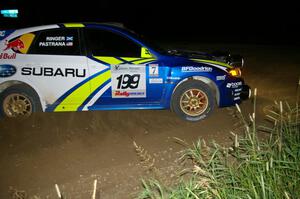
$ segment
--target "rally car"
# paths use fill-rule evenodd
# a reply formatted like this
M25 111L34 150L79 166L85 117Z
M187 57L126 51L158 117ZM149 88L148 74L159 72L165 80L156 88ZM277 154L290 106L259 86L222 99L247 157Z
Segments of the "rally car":
M246 85L241 77L241 69L244 63L243 57L224 53L205 53L189 51L165 50L156 47L133 32L118 24L108 23L67 23L12 30L0 30L0 115L9 117L28 116L37 111L53 112L66 111L111 110L150 109L170 109L183 119L190 121L197 121L205 118L213 111L215 104L220 107L233 106L248 98L251 92L250 88Z

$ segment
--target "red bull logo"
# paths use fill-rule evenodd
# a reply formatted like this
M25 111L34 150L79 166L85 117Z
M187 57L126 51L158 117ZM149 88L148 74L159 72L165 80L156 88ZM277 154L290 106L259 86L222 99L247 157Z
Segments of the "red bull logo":
M0 59L16 59L16 53L9 54L7 53L0 53Z
M6 49L5 47L4 51L11 49L15 50L16 51L24 48L25 46L22 40L18 39L14 40L10 42L6 41Z

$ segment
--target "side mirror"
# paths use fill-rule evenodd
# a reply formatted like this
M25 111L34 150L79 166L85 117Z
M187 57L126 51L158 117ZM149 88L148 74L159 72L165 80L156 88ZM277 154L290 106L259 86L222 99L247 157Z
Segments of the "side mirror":
M141 50L141 58L152 58L153 57L148 49L144 47L142 47Z

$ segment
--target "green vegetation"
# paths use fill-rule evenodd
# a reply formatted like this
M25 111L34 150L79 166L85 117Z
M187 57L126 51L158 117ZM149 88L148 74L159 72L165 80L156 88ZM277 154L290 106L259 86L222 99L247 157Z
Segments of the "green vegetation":
M267 117L270 121L269 125L261 127L256 125L255 118L256 101L254 98L254 113L249 117L249 121L243 116L239 107L237 109L244 127L244 131L243 135L238 135L233 133L233 144L229 147L223 147L214 142L210 146L206 146L204 140L199 140L190 147L183 151L183 155L179 159L184 162L187 168L183 170L181 177L173 186L169 187L165 185L157 180L142 180L144 189L140 194L139 198L146 199L146 198L157 199L205 198L232 199L236 198L255 199L284 199L300 198L300 136L299 131L300 127L298 102L294 108L287 103L277 102L268 110ZM258 137L258 133L265 135Z

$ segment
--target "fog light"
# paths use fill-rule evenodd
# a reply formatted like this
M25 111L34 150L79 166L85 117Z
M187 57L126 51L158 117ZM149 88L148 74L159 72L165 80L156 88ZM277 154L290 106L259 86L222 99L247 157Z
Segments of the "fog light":
M240 68L233 68L235 69L230 69L228 72L231 76L236 77L240 77L241 76L241 72Z

